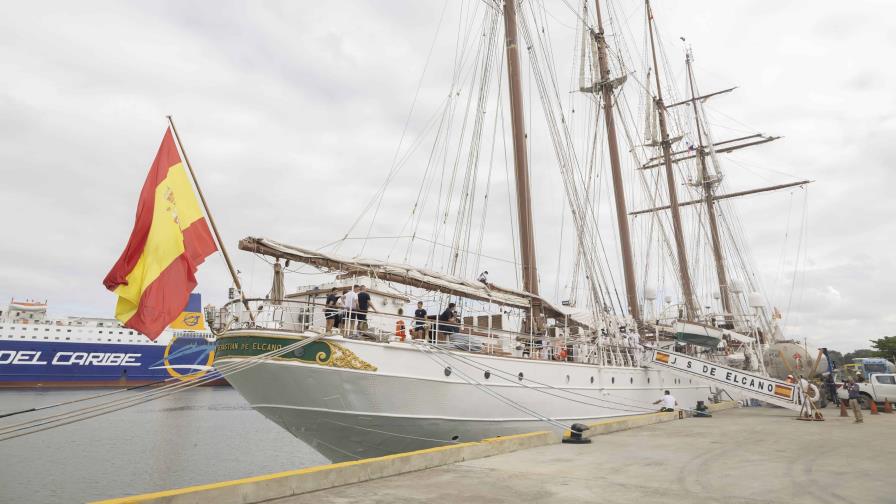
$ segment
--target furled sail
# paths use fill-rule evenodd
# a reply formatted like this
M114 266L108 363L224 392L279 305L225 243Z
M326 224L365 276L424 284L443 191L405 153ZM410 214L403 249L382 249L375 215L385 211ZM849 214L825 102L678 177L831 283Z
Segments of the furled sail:
M273 257L304 263L328 272L340 272L368 276L409 286L522 309L528 310L535 304L541 306L546 317L550 317L560 320L570 320L579 325L589 325L569 310L554 305L534 294L461 278L427 269L405 264L388 262L366 258L348 258L285 244L265 238L247 237L238 242L240 249Z

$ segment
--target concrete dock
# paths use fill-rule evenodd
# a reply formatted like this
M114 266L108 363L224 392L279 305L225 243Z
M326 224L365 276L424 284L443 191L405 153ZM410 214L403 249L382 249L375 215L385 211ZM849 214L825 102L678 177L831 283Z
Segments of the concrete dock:
M566 502L648 503L693 502L757 503L770 502L804 503L845 503L896 502L891 466L896 456L896 415L866 415L864 424L854 424L852 418L839 418L837 409L826 409L826 422L797 421L792 411L759 407L716 412L714 418L677 418L677 414L653 414L606 421L594 427L595 434L590 445L559 444L551 433L535 433L327 466L118 499L113 502L261 502L322 504L360 502L385 503L461 502L473 503Z
M896 459L896 416L866 416L864 424L853 424L852 418L838 418L836 410L828 409L829 419L824 422L795 421L793 412L769 408L745 408L717 413L713 418L662 423L594 438L591 445L550 445L312 493L273 502L312 504L362 502L383 503L460 502L517 503L599 502L633 504L685 502L761 503L766 502L809 503L847 503L896 502L892 462Z

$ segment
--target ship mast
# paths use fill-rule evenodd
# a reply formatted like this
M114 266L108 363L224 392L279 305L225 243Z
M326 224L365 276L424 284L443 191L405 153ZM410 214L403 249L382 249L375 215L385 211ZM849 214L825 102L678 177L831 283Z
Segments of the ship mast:
M686 311L686 319L695 320L698 314L695 305L687 257L685 248L675 180L672 162L671 142L668 131L666 113L662 95L653 26L653 15L649 0L645 0L650 41L656 85L656 106L661 135L661 142L671 214L680 278Z
M520 75L520 64L517 33L517 25L516 0L504 0L504 17L509 88L511 115L517 202L523 290L532 294L538 295L538 281L535 252L528 166L522 90ZM533 313L537 311L537 298L533 298Z
M613 184L624 277L629 312L639 326L642 320L638 301L630 233L624 189L613 108L613 83L610 79L610 75L606 41L603 26L599 0L595 0L595 5L597 20L597 31L594 35L598 49L599 83L602 99L602 105L605 122L608 148Z
M713 254L721 301L726 322L732 321L732 314L728 282L714 204L714 188L715 180L710 178L706 160L706 153L702 133L692 66L692 53L688 51L686 57L686 63L692 106L694 113L698 144L696 148L697 161L700 170L701 184L703 192L703 198L707 213L712 245Z

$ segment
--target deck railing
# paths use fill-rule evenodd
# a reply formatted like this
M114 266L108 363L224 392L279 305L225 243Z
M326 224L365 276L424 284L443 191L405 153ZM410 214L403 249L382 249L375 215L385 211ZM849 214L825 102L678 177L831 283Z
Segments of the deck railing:
M371 340L381 342L424 342L448 349L477 353L529 359L565 361L608 366L639 367L646 353L641 345L620 337L614 337L581 327L550 327L538 333L521 333L491 327L491 317L486 317L489 326L468 325L460 321L443 321L431 316L422 321L412 316L370 311L364 313L328 307L321 303L293 300L274 302L264 299L249 299L250 311L243 306L242 301L231 301L219 312L222 319L215 324L219 332L230 330L256 328L297 333L308 331L319 333L328 331L347 338ZM329 315L333 321L332 328L327 324Z

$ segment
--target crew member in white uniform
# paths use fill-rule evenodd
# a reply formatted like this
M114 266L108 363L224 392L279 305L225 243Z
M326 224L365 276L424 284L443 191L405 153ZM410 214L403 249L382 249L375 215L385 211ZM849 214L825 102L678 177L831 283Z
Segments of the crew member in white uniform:
M347 334L352 334L355 330L357 322L358 300L357 293L359 289L359 285L355 285L344 294L343 295L343 305L345 312L345 319L349 321L348 325L346 327Z

